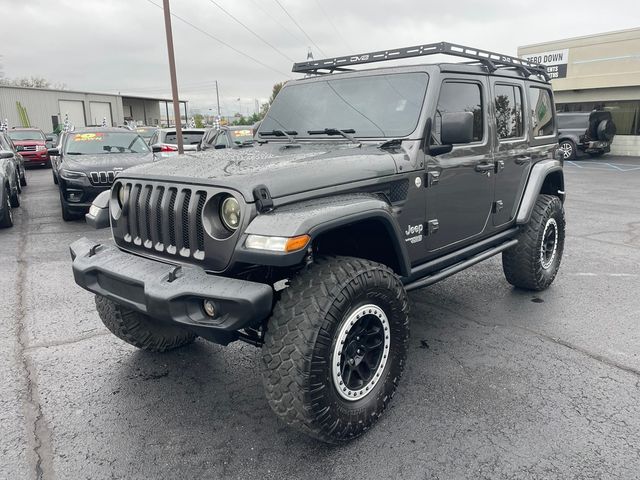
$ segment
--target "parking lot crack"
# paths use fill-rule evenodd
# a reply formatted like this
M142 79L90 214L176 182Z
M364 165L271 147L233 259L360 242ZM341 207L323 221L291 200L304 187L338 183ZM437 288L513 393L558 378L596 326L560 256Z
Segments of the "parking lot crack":
M25 402L25 419L27 424L28 438L32 453L32 467L34 476L37 480L53 478L51 438L51 433L45 420L37 386L37 370L27 352L28 344L28 333L25 325L26 311L25 298L27 271L26 251L28 240L25 228L28 217L28 209L23 207L23 213L19 227L19 249L17 263L18 267L17 278L17 293L18 302L16 323L17 327L16 335L17 343L16 354L24 376L26 397Z

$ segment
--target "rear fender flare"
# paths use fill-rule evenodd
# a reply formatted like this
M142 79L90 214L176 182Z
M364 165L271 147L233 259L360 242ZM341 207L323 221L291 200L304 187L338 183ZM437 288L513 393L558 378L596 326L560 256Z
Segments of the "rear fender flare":
M519 225L527 224L529 221L539 193L548 193L559 197L563 203L565 198L563 168L561 161L549 159L536 163L532 168L529 177L516 218L516 223Z

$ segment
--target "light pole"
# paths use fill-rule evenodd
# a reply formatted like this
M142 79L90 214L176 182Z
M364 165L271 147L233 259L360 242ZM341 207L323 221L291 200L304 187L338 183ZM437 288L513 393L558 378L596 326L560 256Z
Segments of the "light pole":
M178 94L176 73L174 53L170 11L169 0L163 0L163 5L165 25L168 53L172 95L177 142L178 150L179 154L183 154L184 150L182 132L180 108ZM167 118L168 124L170 120Z

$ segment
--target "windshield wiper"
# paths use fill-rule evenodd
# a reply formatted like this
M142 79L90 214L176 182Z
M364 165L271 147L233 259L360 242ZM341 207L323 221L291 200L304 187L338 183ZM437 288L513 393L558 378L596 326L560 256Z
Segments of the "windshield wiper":
M356 144L362 145L362 143L358 140L351 134L355 133L355 129L342 129L330 128L326 128L322 130L310 130L306 132L310 135L321 135L323 134L331 136L334 135L339 135L349 140L353 143L358 143Z
M271 131L263 131L259 132L260 137L261 136L271 136L286 137L290 142L295 143L295 135L299 135L297 131L289 130L291 131L277 130L273 130Z

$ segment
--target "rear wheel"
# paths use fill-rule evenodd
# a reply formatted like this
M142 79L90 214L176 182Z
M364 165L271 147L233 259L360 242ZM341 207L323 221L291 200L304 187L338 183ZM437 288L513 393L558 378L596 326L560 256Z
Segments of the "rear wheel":
M292 281L291 286L284 291L269 322L262 351L263 361L263 376L267 398L272 409L286 423L313 437L329 443L344 442L359 436L374 425L394 394L405 365L409 334L407 295L398 277L386 266L362 259L329 257L320 259Z
M0 227L4 228L13 226L13 214L10 199L10 190L7 185L3 190L0 199Z
M23 169L20 176L20 185L23 186L27 186L26 172Z
M195 340L196 335L180 326L157 321L146 315L124 307L104 297L96 295L95 300L98 313L104 324L114 335L128 343L141 349L154 352L163 352L175 349L191 343Z
M504 274L508 282L517 287L537 291L546 289L554 280L559 268L563 252L565 233L565 217L562 203L558 197L549 195L539 195L528 224L524 226L518 235L518 244L502 253L502 257Z
M570 140L562 140L559 144L559 149L562 154L563 160L572 160L576 158L576 147L574 143Z
M11 207L16 208L20 206L20 200L19 191L20 193L19 183L17 183L16 189L11 193L10 194L10 201Z

